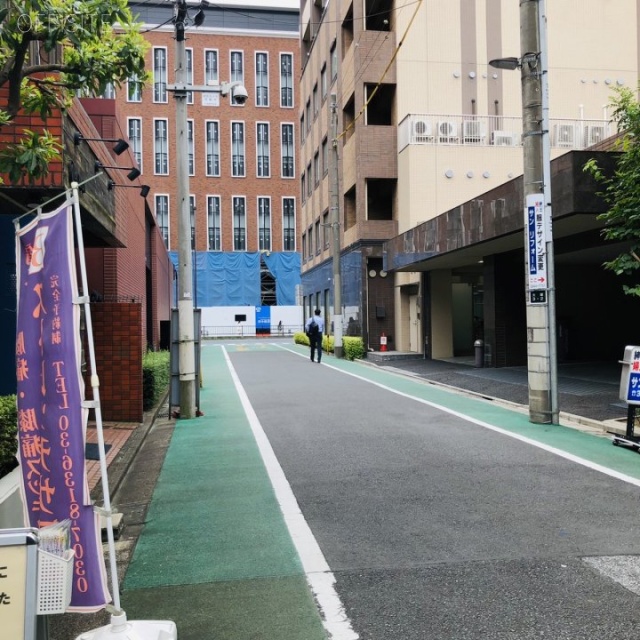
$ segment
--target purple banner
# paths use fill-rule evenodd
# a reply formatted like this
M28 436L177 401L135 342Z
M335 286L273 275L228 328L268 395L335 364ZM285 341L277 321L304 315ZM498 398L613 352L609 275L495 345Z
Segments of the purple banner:
M103 608L110 598L106 584L106 574L100 535L99 519L91 504L85 468L85 442L87 410L82 407L84 388L81 371L80 307L73 302L78 294L76 277L71 205L66 204L53 213L42 215L17 232L16 253L18 302L16 348L19 459L21 466L25 507L30 525L39 528L67 519L71 519L71 544L75 554L71 611L90 612Z

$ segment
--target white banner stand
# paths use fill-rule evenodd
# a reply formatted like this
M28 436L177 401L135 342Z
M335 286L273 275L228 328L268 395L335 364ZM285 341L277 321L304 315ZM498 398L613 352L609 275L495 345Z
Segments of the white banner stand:
M80 268L82 290L78 302L84 305L87 339L90 361L93 398L91 406L95 410L97 435L104 504L104 512L108 542L113 601L113 611L110 624L80 635L76 640L177 640L177 629L174 621L127 621L126 613L121 609L111 508L99 391L99 381L97 373L88 287L85 255L78 190L79 186L78 182L72 182L71 186L78 251L78 260Z

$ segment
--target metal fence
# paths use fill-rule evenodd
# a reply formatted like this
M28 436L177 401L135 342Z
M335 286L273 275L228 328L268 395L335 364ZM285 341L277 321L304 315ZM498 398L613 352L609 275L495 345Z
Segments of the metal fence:
M250 337L291 337L297 332L302 332L305 328L300 324L290 325L273 325L267 330L251 325L240 324L231 326L201 326L201 335L203 339L233 338Z

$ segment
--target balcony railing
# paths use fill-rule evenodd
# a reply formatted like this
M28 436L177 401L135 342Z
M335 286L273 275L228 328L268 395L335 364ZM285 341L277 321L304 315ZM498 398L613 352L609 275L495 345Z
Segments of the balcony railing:
M507 147L522 146L522 119L517 117L428 114L410 114L400 124L398 130L398 149L401 150L409 145L461 145ZM550 133L551 147L566 150L583 149L596 144L616 133L615 124L605 120L590 120L550 119Z

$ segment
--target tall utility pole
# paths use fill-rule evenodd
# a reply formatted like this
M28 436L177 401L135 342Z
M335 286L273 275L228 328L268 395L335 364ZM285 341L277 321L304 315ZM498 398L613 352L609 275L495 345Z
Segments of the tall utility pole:
M339 182L338 141L338 127L337 94L331 93L331 134L332 144L330 180L331 217L332 237L333 294L334 306L333 324L334 334L334 355L338 358L342 357L342 334L343 328L342 315L340 257L341 249L340 233Z
M185 88L187 77L185 39L185 22L187 18L187 9L186 0L176 0L175 11L176 63L174 96L176 104L176 154L179 218L178 225L178 286L179 364L180 398L180 418L190 419L196 417L196 387L193 290L191 230L189 199L188 150L187 93Z
M523 149L524 159L523 182L525 203L524 220L525 263L527 270L525 281L530 422L539 424L558 423L556 356L554 261L550 193L550 165L546 53L546 19L543 0L520 0L522 105L523 113Z

